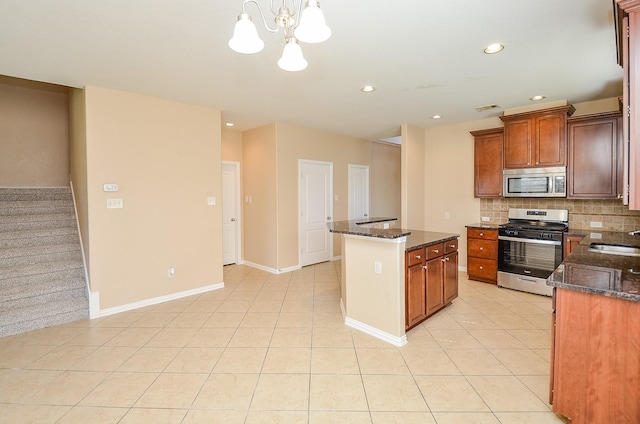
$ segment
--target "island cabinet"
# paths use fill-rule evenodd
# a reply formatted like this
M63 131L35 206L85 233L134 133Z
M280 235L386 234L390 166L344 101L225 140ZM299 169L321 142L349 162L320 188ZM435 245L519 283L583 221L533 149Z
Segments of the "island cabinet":
M640 302L566 289L554 288L552 321L551 380L550 402L553 406L553 411L568 418L575 424L624 423L640 423L640 417L640 319Z
M489 229L467 228L467 267L469 279L479 281L497 284L498 252L498 229Z
M474 137L474 197L479 198L498 198L502 197L503 180L502 180L504 128L494 128L492 129L473 131L471 133Z
M568 133L567 198L582 199L609 199L622 198L623 190L623 139L621 117L620 112L607 113L570 118L568 122Z
M406 264L405 301L406 309L405 313L406 329L412 328L443 308L458 296L458 239L454 239L416 249L406 252Z
M503 163L504 169L509 169L541 167L566 166L567 115L573 114L574 109L572 105L558 107L531 112L499 116L504 123L504 140Z

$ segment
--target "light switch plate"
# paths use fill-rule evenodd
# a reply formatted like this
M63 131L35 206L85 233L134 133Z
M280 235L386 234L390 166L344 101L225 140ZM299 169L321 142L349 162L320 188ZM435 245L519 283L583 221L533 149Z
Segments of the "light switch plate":
M207 204L210 205L216 205L216 197L208 197L207 200Z
M104 184L103 187L103 191L106 192L117 192L118 190L119 189L117 184Z

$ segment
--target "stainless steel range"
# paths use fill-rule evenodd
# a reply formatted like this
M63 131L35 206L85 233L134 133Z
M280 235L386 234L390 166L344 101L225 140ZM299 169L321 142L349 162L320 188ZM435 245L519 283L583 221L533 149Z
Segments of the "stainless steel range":
M498 251L498 286L548 296L552 296L552 287L546 285L546 280L562 261L563 245L563 236L568 227L568 210L550 209L527 209L513 208L508 211L509 223L499 226Z

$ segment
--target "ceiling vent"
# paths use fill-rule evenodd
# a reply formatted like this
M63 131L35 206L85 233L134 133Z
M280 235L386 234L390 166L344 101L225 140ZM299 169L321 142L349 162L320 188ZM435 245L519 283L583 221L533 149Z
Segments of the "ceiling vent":
M489 105L481 106L474 109L478 112L483 112L495 109L499 109L500 107L501 106L494 104Z

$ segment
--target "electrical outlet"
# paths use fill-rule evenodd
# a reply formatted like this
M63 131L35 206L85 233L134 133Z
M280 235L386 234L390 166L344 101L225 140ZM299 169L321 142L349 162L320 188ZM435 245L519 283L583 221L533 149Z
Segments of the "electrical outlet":
M211 206L216 205L216 197L208 197L207 200L207 204Z
M590 227L593 228L602 228L602 222L590 222Z
M379 261L375 261L374 264L374 273L380 275L382 274L382 263Z
M444 218L445 220L449 220L450 218L450 214L449 212L445 212L444 214Z
M111 209L114 208L123 208L123 199L121 198L111 198L107 199L107 208Z
M486 216L482 216L481 219L482 222L488 222L490 221L490 217Z

